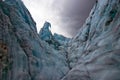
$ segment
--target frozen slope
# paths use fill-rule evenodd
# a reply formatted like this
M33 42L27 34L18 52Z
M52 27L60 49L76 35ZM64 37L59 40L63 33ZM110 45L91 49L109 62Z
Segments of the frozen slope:
M95 5L86 21L86 22L80 30L79 32L69 43L68 51L69 55L70 64L72 68L69 72L62 80L120 80L120 75L119 77L120 71L120 0L98 0Z
M64 50L58 51L53 48L49 46L49 44L45 42L40 39L38 34L37 34L35 22L33 20L30 14L24 5L21 0L5 0L4 2L0 1L0 80L59 80L67 73L69 69L66 62L65 54L66 54Z
M50 32L49 28L51 25L50 23L46 22L42 29L40 33L38 34L36 29L36 25L29 12L22 2L21 0L5 0L4 2L0 0L0 80L120 80L120 75L119 77L120 71L120 1L118 0L98 0L95 5L85 23L77 35L73 38L72 39L66 38L64 36L56 34L52 35L51 30Z

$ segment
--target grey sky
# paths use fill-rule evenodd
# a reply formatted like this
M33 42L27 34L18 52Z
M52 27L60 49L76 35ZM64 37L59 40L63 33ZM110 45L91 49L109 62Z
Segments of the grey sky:
M29 10L37 24L37 25L38 32L43 25L45 21L47 21L51 23L52 27L51 29L53 33L55 32L70 37L74 36L78 31L80 27L81 27L85 20L88 16L90 12L90 11L94 4L96 0L23 0L23 1Z

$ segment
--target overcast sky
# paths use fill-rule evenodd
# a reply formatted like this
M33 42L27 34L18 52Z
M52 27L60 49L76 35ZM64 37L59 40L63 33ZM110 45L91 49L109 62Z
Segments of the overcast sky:
M51 29L54 34L54 32L57 33L65 35L63 36L71 37L75 35L78 31L81 26L82 26L89 14L91 9L93 6L96 0L23 0L24 3L29 10L37 24L37 25L38 32L43 25L45 21L46 21L50 22L52 26Z

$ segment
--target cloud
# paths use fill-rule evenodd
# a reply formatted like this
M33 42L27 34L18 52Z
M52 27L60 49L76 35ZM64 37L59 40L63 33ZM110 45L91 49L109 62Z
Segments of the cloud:
M83 24L88 16L91 10L91 9L93 6L96 0L66 0L65 4L64 2L64 7L59 13L60 17L60 21L63 29L67 30L68 33L72 36L76 35L77 32Z
M29 10L37 24L37 29L40 30L40 29L43 25L45 21L49 21L52 25L52 32L54 32L62 34L66 36L72 37L73 36L74 36L83 24L85 21L85 20L88 16L88 15L96 0L23 0L23 1Z

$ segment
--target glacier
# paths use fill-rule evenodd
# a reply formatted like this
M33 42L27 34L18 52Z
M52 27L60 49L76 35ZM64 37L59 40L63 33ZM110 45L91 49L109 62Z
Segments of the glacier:
M46 21L43 26L39 33L37 33L36 24L32 17L30 13L21 0L0 0L0 80L120 80L120 75L119 77L120 71L120 1L118 0L97 0L94 6L84 24L80 29L77 35L72 38L68 38L56 33L52 34L51 30L49 29L52 28L52 24Z

